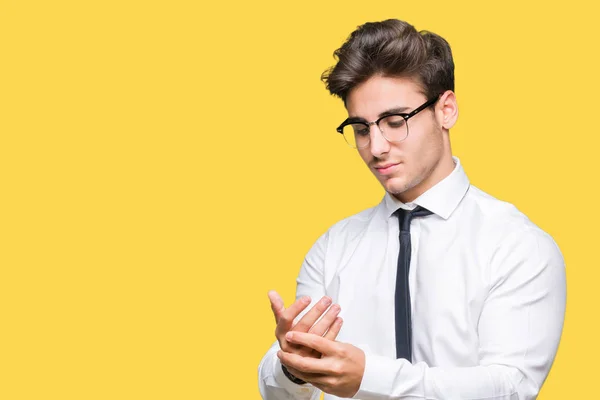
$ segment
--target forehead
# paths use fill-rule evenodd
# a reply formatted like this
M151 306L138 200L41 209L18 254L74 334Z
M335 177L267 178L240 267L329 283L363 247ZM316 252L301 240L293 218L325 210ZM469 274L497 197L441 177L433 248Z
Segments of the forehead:
M373 76L355 87L350 91L346 99L346 108L350 117L361 117L369 120L374 119L382 112L392 108L409 107L416 107L424 101L425 97L420 87L413 79L408 78Z

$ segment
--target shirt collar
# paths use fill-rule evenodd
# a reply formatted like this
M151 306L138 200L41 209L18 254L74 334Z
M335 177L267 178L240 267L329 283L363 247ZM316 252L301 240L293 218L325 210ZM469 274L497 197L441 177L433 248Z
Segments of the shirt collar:
M417 198L413 202L403 203L390 194L386 192L383 201L384 207L388 216L390 216L400 208L410 210L414 209L417 205L425 208L444 219L448 219L457 207L466 193L470 186L470 182L463 169L459 159L457 157L453 157L455 164L454 170L445 178Z

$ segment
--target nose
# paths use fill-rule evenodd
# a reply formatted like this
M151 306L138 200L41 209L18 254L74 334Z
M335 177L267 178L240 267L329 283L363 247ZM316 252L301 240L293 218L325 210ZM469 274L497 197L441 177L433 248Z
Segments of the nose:
M386 153L389 152L390 144L388 140L384 137L382 132L377 124L373 124L370 128L370 150L372 155L377 158Z

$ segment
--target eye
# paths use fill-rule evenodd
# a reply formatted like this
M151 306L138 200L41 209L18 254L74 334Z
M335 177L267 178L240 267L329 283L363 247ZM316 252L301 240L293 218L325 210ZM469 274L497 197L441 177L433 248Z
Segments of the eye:
M405 119L401 116L397 115L393 115L386 117L379 123L385 124L383 125L392 129L397 129L403 127L406 123Z
M352 124L351 126L353 130L355 135L362 136L368 136L369 134L369 129L366 125L362 124Z

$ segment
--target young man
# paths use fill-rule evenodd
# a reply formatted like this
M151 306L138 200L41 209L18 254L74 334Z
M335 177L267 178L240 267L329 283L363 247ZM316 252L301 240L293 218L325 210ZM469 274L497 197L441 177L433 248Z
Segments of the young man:
M286 309L276 292L268 293L277 324L276 341L259 365L259 389L264 399L317 399L323 390L326 400L341 398L370 399L535 399L554 360L562 331L566 294L564 259L552 238L511 205L494 198L471 185L457 157L452 157L449 134L458 117L458 108L454 92L454 66L449 43L434 33L419 32L403 21L391 20L361 25L335 54L339 62L322 76L330 92L343 100L349 116L338 129L386 190L381 204L338 222L317 240L306 256L297 281L297 301Z

